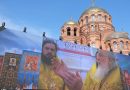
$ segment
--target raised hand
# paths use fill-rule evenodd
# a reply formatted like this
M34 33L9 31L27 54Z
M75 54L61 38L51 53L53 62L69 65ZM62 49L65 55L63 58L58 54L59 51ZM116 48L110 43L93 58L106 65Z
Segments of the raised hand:
M56 59L58 58L53 58L52 61L52 68L55 73L61 77L64 78L65 72L69 71L68 67L66 66L62 60L60 61Z
M67 66L66 66L62 60L61 59L61 63L58 59L57 61L56 58L53 58L52 63L52 68L56 74L60 76L62 79L63 77L63 79L65 83L68 87L70 90L81 90L83 85L82 79L81 78L78 72L74 73L70 71L69 70Z
M69 72L64 73L66 74L64 80L66 84L69 88L71 90L81 90L83 85L82 79L81 78L78 72L75 73Z

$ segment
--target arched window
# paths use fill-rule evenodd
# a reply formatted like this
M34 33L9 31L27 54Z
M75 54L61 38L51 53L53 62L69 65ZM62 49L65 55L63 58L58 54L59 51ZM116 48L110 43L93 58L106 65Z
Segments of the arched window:
M83 25L83 19L81 19L81 25Z
M94 25L91 25L91 30L94 31L95 31L95 29Z
M117 42L115 40L113 43L114 47L114 49L117 49Z
M83 44L83 39L81 37L80 43Z
M111 21L111 18L109 18L109 21Z
M108 47L110 48L107 49L111 50L111 45L112 44L108 43Z
M62 29L62 33L64 33L64 29Z
M122 50L124 48L124 44L123 41L120 41L120 49Z
M67 36L70 36L71 34L71 30L69 26L67 29Z
M77 40L75 40L74 43L77 44Z
M92 22L95 21L95 15L93 15L91 16Z
M74 28L74 36L77 36L77 28Z
M107 20L107 16L105 14L104 19L106 23Z
M91 45L91 47L96 47L95 42L92 42Z
M95 30L99 30L97 28L97 25L95 25Z
M88 16L86 16L86 24L88 24Z
M100 13L98 16L98 21L101 21L102 17Z
M128 45L128 41L126 41L126 49L129 49Z

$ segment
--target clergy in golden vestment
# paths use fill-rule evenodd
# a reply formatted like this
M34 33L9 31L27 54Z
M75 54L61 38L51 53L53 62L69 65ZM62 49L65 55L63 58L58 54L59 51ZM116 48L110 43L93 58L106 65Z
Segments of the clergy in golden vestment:
M42 52L41 59L40 72L39 76L38 89L49 90L67 90L67 87L64 82L62 78L60 77L53 71L51 61L53 58L56 58L57 46L57 45L53 40L47 39L43 41L42 46ZM56 60L58 60L57 58Z
M86 79L83 86L83 90L126 90L123 88L123 84L121 72L119 66L117 65L115 57L113 53L111 52L101 51L101 50L97 52L96 55L96 65L95 63L87 74Z
M65 64L61 64L60 67L56 68L60 63L56 61L52 61L56 64L55 67L56 69L54 70L58 75L64 79L66 85L68 85L70 90L128 90L124 88L122 77L121 71L119 67L116 62L116 60L114 54L112 52L108 52L100 50L96 53L96 64L94 64L90 70L91 71L88 71L87 75L85 80L83 81L82 80L79 74L74 74L68 71L67 68L63 68L65 67ZM83 84L81 83L83 82Z

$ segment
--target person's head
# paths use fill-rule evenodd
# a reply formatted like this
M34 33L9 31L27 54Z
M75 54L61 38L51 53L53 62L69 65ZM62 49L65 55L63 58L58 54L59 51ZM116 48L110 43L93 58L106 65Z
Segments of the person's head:
M42 61L46 63L47 64L51 64L51 59L54 57L56 57L57 48L57 44L52 40L51 39L47 39L43 41L42 46Z
M101 80L108 74L110 70L111 70L115 67L117 66L115 57L114 53L101 50L98 50L96 54L96 63L97 67L95 75L95 78Z
M106 67L112 67L114 63L115 64L116 64L116 60L115 56L113 52L104 51L102 50L98 50L96 54L96 61L97 65L100 65Z

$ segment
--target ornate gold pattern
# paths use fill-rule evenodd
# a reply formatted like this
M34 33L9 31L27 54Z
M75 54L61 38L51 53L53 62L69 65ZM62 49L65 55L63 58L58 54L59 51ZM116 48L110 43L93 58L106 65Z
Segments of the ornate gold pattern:
M48 67L43 64L42 63L40 67L40 71L39 82L38 89L42 89L53 90L63 90L63 87L64 83L62 79L58 76Z

